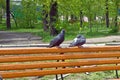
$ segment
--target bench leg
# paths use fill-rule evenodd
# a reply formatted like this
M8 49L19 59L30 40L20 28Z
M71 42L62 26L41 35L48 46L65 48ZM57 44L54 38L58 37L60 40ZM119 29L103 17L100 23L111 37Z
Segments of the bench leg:
M61 74L61 80L64 80L63 74ZM60 53L60 55L64 54L65 53ZM63 63L65 60L62 60ZM65 68L64 66L63 68Z
M119 78L118 71L119 70L115 70L116 74L116 75L117 80Z
M64 80L63 74L59 74L61 75L61 80ZM56 73L56 80L58 80L58 75ZM56 61L59 62L59 60ZM63 61L63 60L62 59L62 61ZM56 68L57 70L57 67Z
M61 74L61 80L64 80L63 74Z
M56 80L58 80L58 75L56 73Z
M60 74L61 78L61 80L64 80L63 74ZM56 80L58 80L58 75L56 73ZM65 53L60 53L60 55L64 54ZM61 60L63 62L66 60ZM58 63L60 60L57 60ZM63 68L65 68L64 66ZM57 67L56 68L57 70Z
M119 70L115 70L116 74L116 78L118 79L119 78L118 71ZM119 59L119 57L116 58ZM117 65L117 64L116 63L116 65Z

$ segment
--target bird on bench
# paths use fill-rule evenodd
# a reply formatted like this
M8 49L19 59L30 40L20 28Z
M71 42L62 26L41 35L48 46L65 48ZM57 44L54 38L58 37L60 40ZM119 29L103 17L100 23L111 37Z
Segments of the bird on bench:
M49 47L51 48L52 47L56 47L60 48L60 44L64 41L65 31L63 28L62 31L54 38L50 41Z
M74 40L73 39L72 43L70 43L69 47L76 47L74 46L82 47L82 45L86 43L86 38L82 35L78 34L80 35L77 35L76 39L75 37Z
M50 41L49 48L54 47L61 48L60 45L64 40L65 38L65 30L63 28L62 31L54 38ZM61 79L63 80L63 75L61 73ZM56 74L56 80L58 80L58 76ZM56 61L59 62L59 60ZM62 61L64 61L63 59ZM61 53L60 52L60 54L61 54Z
M81 47L82 47L82 45L86 43L86 39L83 35L79 34L79 36L78 34L76 38L73 38L75 39L71 42L73 43L70 43L69 47L73 47L77 46L78 48ZM89 73L90 72L86 72L84 73L88 75ZM81 66L76 66L79 67Z

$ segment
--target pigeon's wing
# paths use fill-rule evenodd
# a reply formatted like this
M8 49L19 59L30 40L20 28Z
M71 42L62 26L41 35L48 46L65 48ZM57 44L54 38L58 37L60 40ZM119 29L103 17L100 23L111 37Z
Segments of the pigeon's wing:
M74 44L76 46L80 45L81 41L82 42L80 38L77 38Z
M50 41L49 47L51 47L56 46L56 45L60 38L60 36L56 36L53 40Z
M81 46L82 45L86 42L85 38L75 38L72 43L71 43L69 47L77 46Z
M83 35L81 38L81 43L84 44L86 43L86 39Z
M71 47L75 46L78 39L76 37L69 46L70 47Z
M62 30L62 32L57 35L53 40L51 40L49 47L59 46L64 40L64 30Z
M80 46L84 44L85 44L86 40L85 38L79 38L76 42L76 46Z

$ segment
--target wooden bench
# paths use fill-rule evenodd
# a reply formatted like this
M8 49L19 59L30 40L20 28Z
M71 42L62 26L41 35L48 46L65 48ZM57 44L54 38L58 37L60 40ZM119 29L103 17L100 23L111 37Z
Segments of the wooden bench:
M71 48L41 48L37 47L27 48L0 48L0 76L4 77L3 78L3 79L10 78L18 78L25 77L38 76L53 75L60 74L75 73L92 72L101 71L114 70L118 70L120 69L120 65L115 65L120 63L120 58L119 60L120 54L120 46L104 46L100 47L89 47L79 48L75 47ZM96 66L93 66L94 65ZM84 67L85 66L87 67Z

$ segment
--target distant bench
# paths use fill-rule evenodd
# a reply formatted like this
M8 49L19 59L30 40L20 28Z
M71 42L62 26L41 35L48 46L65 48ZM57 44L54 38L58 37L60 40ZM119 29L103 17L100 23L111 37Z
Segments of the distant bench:
M27 48L0 48L0 76L4 77L3 78L3 79L8 78L16 78L27 77L38 76L53 75L60 74L75 73L92 72L101 71L114 70L118 70L120 69L120 65L115 65L120 63L120 58L119 60L120 54L120 46L104 46L100 47L89 47L79 48L75 47L71 48L41 48L37 47Z

